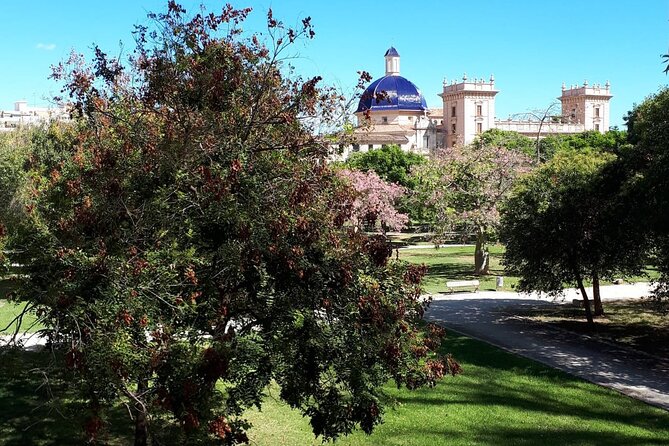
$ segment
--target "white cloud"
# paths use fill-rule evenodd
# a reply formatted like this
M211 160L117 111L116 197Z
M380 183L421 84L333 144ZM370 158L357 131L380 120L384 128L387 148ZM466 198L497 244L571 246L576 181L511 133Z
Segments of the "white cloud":
M56 47L57 46L53 43L47 43L49 44L41 43L41 42L36 45L36 48L41 50L50 51L54 50Z

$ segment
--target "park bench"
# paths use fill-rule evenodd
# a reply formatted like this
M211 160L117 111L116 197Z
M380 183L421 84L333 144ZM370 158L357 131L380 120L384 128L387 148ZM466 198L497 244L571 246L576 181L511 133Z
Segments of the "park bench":
M449 292L453 292L455 288L474 287L477 293L480 285L479 280L459 280L457 281L446 281L446 285L449 291Z

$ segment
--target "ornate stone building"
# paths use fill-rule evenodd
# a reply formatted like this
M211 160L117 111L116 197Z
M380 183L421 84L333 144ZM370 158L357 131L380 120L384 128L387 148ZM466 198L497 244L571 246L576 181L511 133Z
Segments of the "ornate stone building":
M344 150L344 158L354 151L365 151L378 148L385 144L397 144L407 151L426 154L435 149L462 143L468 144L480 133L493 128L514 131L532 137L542 137L549 134L572 134L590 130L604 133L610 127L609 102L611 98L609 81L604 85L595 84L591 86L586 82L581 86L562 87L562 93L560 97L561 113L556 115L550 108L540 115L527 116L523 119L498 120L495 115L495 96L500 91L495 88L495 79L469 79L465 74L461 81L444 81L441 95L442 109L428 109L425 99L417 86L400 75L400 57L396 49L392 47L385 54L385 75L371 83L362 96L355 113L358 123L354 134L357 143Z
M385 54L385 75L370 84L362 95L355 113L359 125L355 131L355 138L357 143L345 150L344 157L348 156L350 151L365 151L381 147L386 144L397 144L407 151L425 154L441 146L441 109L428 109L424 96L416 85L400 75L400 56L392 46Z

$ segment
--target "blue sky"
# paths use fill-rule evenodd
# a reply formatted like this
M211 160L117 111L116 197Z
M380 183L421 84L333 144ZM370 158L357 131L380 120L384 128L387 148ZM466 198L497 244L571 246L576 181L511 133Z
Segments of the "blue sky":
M546 107L559 96L562 83L572 84L612 82L611 125L623 126L622 116L634 105L669 82L669 78L663 74L660 55L669 52L669 0L618 1L578 1L564 0L560 2L481 0L475 2L425 0L421 2L395 1L251 0L233 4L238 7L251 6L254 11L244 28L263 32L266 9L272 7L276 16L288 24L299 23L299 19L311 15L316 31L316 40L295 46L293 63L304 76L319 75L348 93L356 83L358 70L368 70L375 78L384 74L383 54L390 45L396 47L401 56L401 73L420 87L431 107L440 107L439 94L444 77L460 79L465 71L470 78L488 78L494 72L498 94L496 104L498 118ZM113 55L120 52L120 41L124 44L123 53L129 53L133 45L131 31L134 24L147 23L146 12L163 10L166 0L117 0L113 2L62 0L0 1L0 109L12 109L14 100L25 99L38 105L58 92L60 86L47 79L52 65L65 58L72 49L87 53L94 42ZM183 0L182 4L189 10L195 10L201 1ZM219 9L223 2L203 1L210 9Z

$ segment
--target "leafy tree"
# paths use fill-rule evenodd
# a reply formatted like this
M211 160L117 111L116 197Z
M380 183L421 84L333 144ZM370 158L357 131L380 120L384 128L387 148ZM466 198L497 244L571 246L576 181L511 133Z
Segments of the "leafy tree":
M626 118L628 129L629 141L634 147L625 154L625 162L630 176L634 181L634 186L638 199L634 204L634 209L638 218L631 230L647 232L651 236L658 255L658 266L662 274L656 294L660 297L666 298L669 294L669 168L669 154L666 149L669 144L669 122L667 118L669 111L669 88L665 87L656 94L650 96L630 112Z
M539 291L556 294L561 292L565 283L577 285L583 298L588 322L593 324L593 316L584 284L588 277L592 279L595 304L595 315L603 314L599 290L600 277L612 278L615 274L638 274L642 268L645 251L637 238L628 232L629 212L624 190L624 178L613 163L614 155L589 150L580 152L562 152L532 174L523 179L503 207L500 229L501 238L506 247L504 262L509 272L520 276L519 289L523 291Z
M557 153L561 151L574 150L579 151L588 149L612 153L619 155L627 143L627 132L614 129L603 134L596 131L588 131L577 134L561 135L548 135L540 141L542 157L543 160L549 160Z
M167 12L149 16L156 21L156 29L137 28L137 49L126 65L97 49L92 65L76 55L54 70L73 106L74 123L60 134L49 132L36 142L26 164L19 223L11 225L16 260L27 266L17 297L32 303L53 339L66 347L66 365L79 376L75 387L89 404L85 431L93 442L104 432L106 409L119 402L125 404L135 424L135 444L247 443L245 409L262 404L267 384L277 382L281 399L310 418L314 433L329 440L358 427L369 433L382 418L381 388L389 379L411 388L433 384L446 373L459 370L453 360L433 354L442 331L432 326L424 336L417 328L426 304L420 297L420 281L425 268L390 261L388 244L347 227L356 196L325 163L329 147L313 126L325 119L324 128L332 128L340 95L334 90L318 87L319 79L291 79L282 75L280 54L298 38L314 36L308 17L298 30L286 28L268 12L269 49L254 34L244 39L240 25L250 11L225 7L220 14L197 14L189 19L181 6L169 1ZM160 422L170 422L184 430L178 436L160 428Z
M501 146L475 145L467 145L441 151L426 164L415 169L415 177L421 180L419 188L422 195L426 197L428 205L432 207L435 213L437 238L444 237L447 233L457 230L465 234L472 234L476 237L475 260L475 274L487 274L489 269L488 240L495 233L499 220L498 206L508 194L519 175L530 169L530 159L520 152L507 149Z
M28 129L23 128L10 132L0 133L0 220L7 221L12 214L13 203L15 200L15 195L19 186L24 180L24 173L22 167L27 158L27 153L30 146L30 141L33 133Z
M363 172L355 170L342 169L336 173L348 181L357 193L353 206L351 218L353 224L357 229L361 229L366 225L374 226L379 223L383 232L387 229L398 231L404 228L409 220L407 216L397 211L394 205L396 201L404 195L405 189L397 184L385 182L373 171Z
M517 132L497 129L489 129L476 137L473 143L477 148L488 147L503 147L507 149L521 152L530 157L534 156L536 152L536 147L535 143L532 139Z
M355 153L348 158L344 164L345 167L365 172L373 171L383 180L405 187L406 193L401 196L396 207L403 213L408 215L412 220L424 222L430 220L430 216L416 193L416 180L411 174L413 167L423 165L427 160L424 156L403 150L397 145L385 145L378 149Z
M17 196L20 191L20 186L25 180L25 173L22 166L26 163L32 137L39 132L28 128L20 128L10 132L0 133L0 279L7 270L9 263L5 250L10 234L7 227L16 222L20 217L21 211L16 208L20 201ZM3 294L0 298L6 298Z
M354 153L345 161L345 166L365 172L370 171L376 172L381 179L395 183L411 190L415 188L415 182L410 175L412 167L424 164L427 159L423 156L415 153L403 151L399 145L383 145L380 149L376 149L365 152L360 152Z

